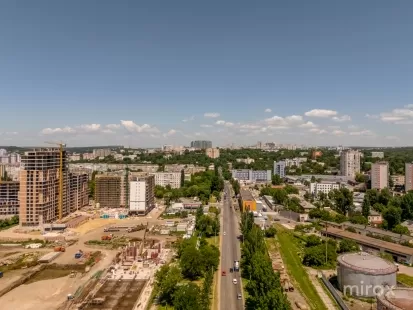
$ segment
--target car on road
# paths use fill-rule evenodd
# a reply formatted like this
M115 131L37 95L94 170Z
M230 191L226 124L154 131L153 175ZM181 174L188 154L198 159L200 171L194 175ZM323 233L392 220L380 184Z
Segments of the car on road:
M233 284L237 284L237 279L234 278L233 280Z
M225 237L226 233L225 230L223 234L224 234Z
M238 293L237 298L239 300L243 299L242 298L241 293Z
M226 271L222 271L222 276L226 276Z
M233 268L231 266L230 271L231 274L233 272Z

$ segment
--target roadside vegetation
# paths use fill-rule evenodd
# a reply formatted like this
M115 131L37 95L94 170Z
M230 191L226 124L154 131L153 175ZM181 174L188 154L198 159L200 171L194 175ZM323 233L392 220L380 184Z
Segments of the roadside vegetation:
M254 224L254 219L252 213L242 213L241 226L241 230L243 237L241 268L243 278L248 279L248 283L244 286L247 293L246 302L246 310L267 309L288 310L292 309L290 303L281 286L279 274L274 272L272 268L272 264L268 254L262 230Z
M397 276L397 281L404 285L408 287L413 287L413 277L405 274L398 273Z
M8 219L0 220L0 231L3 230L8 229L19 224L19 218L18 216L14 216Z

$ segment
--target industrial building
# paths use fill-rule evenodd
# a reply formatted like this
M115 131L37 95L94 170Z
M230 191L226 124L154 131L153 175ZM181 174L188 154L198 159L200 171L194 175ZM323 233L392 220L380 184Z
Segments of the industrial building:
M96 175L95 180L95 202L102 208L119 208L121 205L121 176L113 175Z
M25 152L21 159L19 198L20 203L19 212L20 226L38 226L44 223L49 223L62 218L70 213L70 209L68 195L69 188L68 183L68 168L66 151L61 148L52 148L36 149L32 151Z
M240 191L240 195L242 210L243 212L248 210L249 211L257 211L256 202L251 192L247 190L241 189Z
M388 162L376 162L371 165L371 188L374 189L378 189L380 190L388 187L389 171L389 166Z
M190 148L203 149L212 148L212 143L211 141L201 140L195 140L197 141L192 141L190 146L192 147Z
M331 227L329 227L320 231L322 235L337 239L348 239L353 240L359 244L363 249L364 251L375 252L379 253L384 252L392 255L395 261L401 263L411 265L413 264L413 248L393 243L351 232Z
M340 155L340 175L349 177L353 179L355 178L356 174L360 172L360 162L361 154L359 151L355 150L343 150Z
M0 217L9 217L14 216L19 214L19 199L18 195L20 186L19 182L13 181L0 181Z
M172 188L180 188L181 186L181 172L154 172L156 173L152 173L155 177L155 185L157 185L165 187L169 185Z
M155 206L155 198L154 194L155 190L155 177L152 175L143 175L141 176L133 177L134 180L129 183L130 184L129 188L130 192L129 199L129 208L130 212L140 215L145 215L152 210Z
M377 296L377 310L401 310L412 309L413 299L413 288L398 287L386 291L382 294Z
M237 170L231 170L231 173L233 178L241 181L252 182L270 182L271 180L271 170L255 170L243 169L239 169Z
M371 255L365 252L361 252L357 253L347 253L343 254L338 257L337 274L338 286L345 296L370 297L374 297L387 287L395 287L397 283L396 279L397 267L396 265L377 256Z
M89 179L88 174L80 173L69 173L69 186L70 208L70 212L73 212L89 204L89 198L88 181Z

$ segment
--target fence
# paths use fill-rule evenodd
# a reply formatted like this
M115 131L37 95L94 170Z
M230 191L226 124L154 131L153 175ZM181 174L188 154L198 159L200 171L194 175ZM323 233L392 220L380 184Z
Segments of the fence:
M327 288L337 303L340 309L343 310L349 310L349 309L344 302L337 292L333 286L325 276L322 272L321 274L321 278L324 284Z

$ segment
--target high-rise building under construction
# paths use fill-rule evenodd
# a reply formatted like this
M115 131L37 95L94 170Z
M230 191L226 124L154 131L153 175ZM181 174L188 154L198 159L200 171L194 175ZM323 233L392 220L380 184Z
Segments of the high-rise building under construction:
M65 216L70 213L70 209L68 175L67 151L56 148L44 148L26 152L21 158L20 184L19 197L20 203L19 214L21 226L38 226L44 223L49 223L58 220L60 216ZM63 188L62 193L60 193L60 186ZM62 178L62 187L60 182Z

